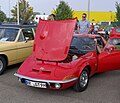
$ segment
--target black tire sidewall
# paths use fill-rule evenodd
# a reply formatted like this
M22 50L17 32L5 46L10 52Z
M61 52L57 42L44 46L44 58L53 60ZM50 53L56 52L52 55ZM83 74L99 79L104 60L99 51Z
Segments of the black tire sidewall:
M89 82L89 72L88 68L85 68L81 73L77 81L73 87L74 90L78 92L82 92L82 91L86 90L87 87ZM80 77L83 71L86 71L88 75L88 79L87 84L83 87L80 86Z
M1 56L0 55L0 60L3 64L3 67L1 71L0 69L0 75L4 73L6 66L6 60Z

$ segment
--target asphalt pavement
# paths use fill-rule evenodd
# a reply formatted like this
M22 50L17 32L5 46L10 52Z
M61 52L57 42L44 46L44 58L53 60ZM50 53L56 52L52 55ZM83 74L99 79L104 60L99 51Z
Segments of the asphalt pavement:
M107 72L105 73L95 74L90 80L88 87L86 91L80 93L76 92L71 88L70 88L63 90L49 90L36 88L25 86L27 85L22 84L18 81L17 77L14 76L14 74L17 70L19 68L20 64L17 65L9 66L4 74L0 76L0 103L120 103L120 70L116 71Z

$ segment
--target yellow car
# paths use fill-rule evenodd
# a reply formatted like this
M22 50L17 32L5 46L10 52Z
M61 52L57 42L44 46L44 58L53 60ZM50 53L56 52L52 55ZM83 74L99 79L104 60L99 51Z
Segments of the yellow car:
M0 25L0 75L4 72L7 66L18 63L23 62L32 52L32 50L34 39L36 28L36 26L18 25Z

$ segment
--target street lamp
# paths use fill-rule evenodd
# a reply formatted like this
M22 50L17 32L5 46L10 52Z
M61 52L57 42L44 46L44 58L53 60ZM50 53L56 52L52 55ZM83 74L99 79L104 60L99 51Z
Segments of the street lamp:
M88 20L90 20L90 0L88 0Z
M19 26L19 0L17 2L17 23Z

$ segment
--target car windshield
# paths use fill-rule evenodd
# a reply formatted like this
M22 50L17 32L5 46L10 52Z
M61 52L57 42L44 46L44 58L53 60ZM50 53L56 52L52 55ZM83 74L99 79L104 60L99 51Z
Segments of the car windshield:
M75 36L74 36L72 40L69 52L71 53L80 54L85 54L91 51L95 51L95 45L94 38L85 37Z
M14 41L15 40L18 33L18 30L20 29L7 28L0 28L0 41Z

